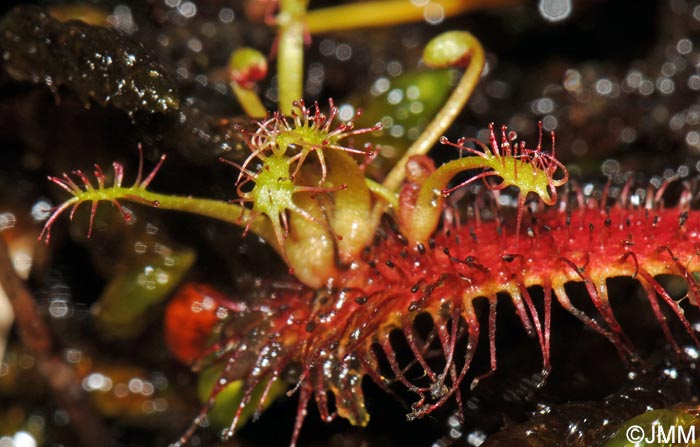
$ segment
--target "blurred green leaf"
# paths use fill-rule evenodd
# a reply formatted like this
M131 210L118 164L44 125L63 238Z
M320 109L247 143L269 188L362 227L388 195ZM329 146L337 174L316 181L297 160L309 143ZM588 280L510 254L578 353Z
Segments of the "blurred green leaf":
M355 136L354 147L359 147L368 142L381 145L379 155L369 168L371 175L383 177L421 133L445 102L453 86L454 70L446 69L424 71L410 71L395 78L376 81L373 90L381 89L382 93L364 100L362 105L363 113L355 124L357 128L369 127L381 121L385 129L379 137L370 134Z
M243 380L236 380L225 386L216 397L214 406L207 415L211 424L219 428L229 427L237 411L244 393ZM215 365L202 371L199 376L198 387L198 394L201 402L206 403L215 384L219 380L222 370L222 365ZM238 422L238 428L245 424L260 406L260 399L270 379L263 379L253 390L250 401L244 409ZM262 405L263 411L278 397L287 391L288 385L279 380L274 380L270 387L265 401Z
M127 271L113 277L100 297L91 310L97 327L106 338L115 339L132 338L139 335L149 321L148 311L167 297L191 267L195 259L195 253L187 248L143 259L142 262L134 262Z

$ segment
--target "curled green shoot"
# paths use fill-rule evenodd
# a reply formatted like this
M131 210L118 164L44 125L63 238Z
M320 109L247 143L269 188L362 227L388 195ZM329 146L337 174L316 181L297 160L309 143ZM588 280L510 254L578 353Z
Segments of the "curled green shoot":
M444 198L454 191L481 178L489 190L501 190L511 186L518 188L519 192L516 229L516 244L519 235L526 198L531 193L537 195L545 205L553 205L557 199L557 187L564 185L568 180L568 172L562 163L556 159L554 134L552 131L552 154L542 152L542 124L539 122L539 140L536 149L527 149L524 142L515 142L515 135L509 135L505 126L501 127L501 140L499 145L492 122L489 127L490 134L488 146L475 139L463 138L452 144L445 138L441 139L441 143L453 146L472 155L448 162L429 175L421 185L411 213L406 215L402 224L402 229L411 242L425 244L437 227L442 213ZM454 187L448 189L448 184L455 175L473 169L482 169L483 171ZM488 181L490 177L500 178L500 182L495 184ZM464 145L473 142L480 150ZM561 177L555 178L556 172L561 172Z
M243 109L250 117L262 119L267 115L267 111L255 90L256 83L266 77L268 69L266 58L262 53L255 49L247 47L242 47L235 50L230 57L228 65L230 82L231 88Z

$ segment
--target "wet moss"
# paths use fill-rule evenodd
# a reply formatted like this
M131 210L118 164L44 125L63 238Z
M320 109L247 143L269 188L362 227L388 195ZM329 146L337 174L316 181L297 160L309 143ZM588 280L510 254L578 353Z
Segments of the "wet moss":
M178 109L180 105L174 82L161 66L153 54L142 45L116 30L87 24L76 20L61 22L53 18L42 8L31 6L18 6L5 15L0 22L0 41L5 69L15 80L47 85L54 93L61 87L66 87L76 93L87 106L91 100L103 106L110 105L131 115L138 111L157 112L167 112Z

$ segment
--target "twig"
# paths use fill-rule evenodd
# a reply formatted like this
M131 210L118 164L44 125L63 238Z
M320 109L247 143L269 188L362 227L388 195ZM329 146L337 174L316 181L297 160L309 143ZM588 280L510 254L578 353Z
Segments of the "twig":
M82 445L89 446L108 445L108 432L89 398L82 388L81 383L73 368L64 362L54 351L51 335L37 308L35 300L15 270L8 253L6 242L0 236L0 285L8 296L15 314L17 330L21 341L36 359L38 371L45 380L56 400L68 413L72 426Z
M3 361L8 340L14 320L14 313L8 298L0 288L0 364Z

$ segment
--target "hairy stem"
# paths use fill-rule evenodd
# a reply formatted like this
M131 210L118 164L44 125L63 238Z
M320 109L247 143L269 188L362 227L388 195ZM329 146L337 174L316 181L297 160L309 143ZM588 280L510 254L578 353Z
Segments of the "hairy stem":
M311 11L306 15L306 22L308 31L313 34L361 28L387 26L422 21L434 14L435 16L450 17L471 10L488 7L508 6L522 3L522 0L435 0L428 2L423 6L419 6L408 0L391 0L387 1L371 1L324 8Z
M244 207L219 200L171 195L152 192L138 187L114 187L88 191L71 199L76 202L101 201L110 201L123 200L148 205L162 209L180 211L213 218L245 228L263 238L277 250L279 250L276 239L268 220L263 216L257 217L248 223L245 214L248 210Z

